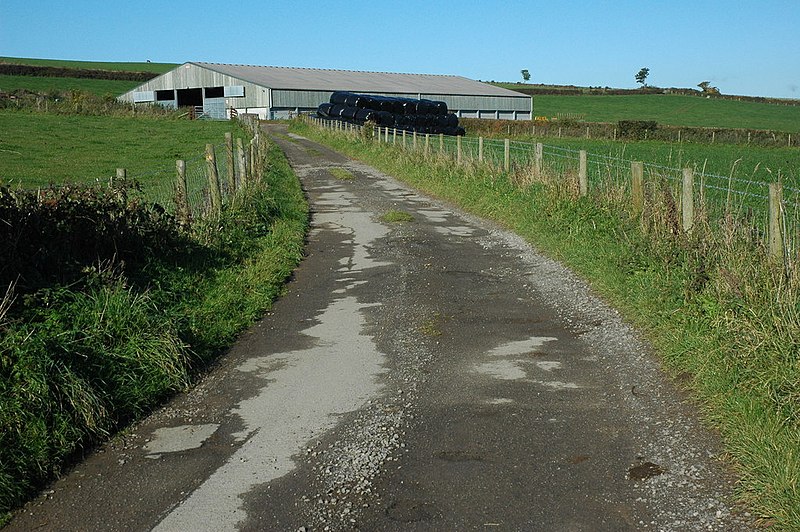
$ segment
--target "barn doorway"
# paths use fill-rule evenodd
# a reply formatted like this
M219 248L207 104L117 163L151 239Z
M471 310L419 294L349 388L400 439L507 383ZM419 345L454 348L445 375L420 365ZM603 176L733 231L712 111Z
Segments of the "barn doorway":
M191 89L177 89L177 103L178 107L184 107L189 106L194 107L199 106L203 106L203 92L202 88L195 88Z

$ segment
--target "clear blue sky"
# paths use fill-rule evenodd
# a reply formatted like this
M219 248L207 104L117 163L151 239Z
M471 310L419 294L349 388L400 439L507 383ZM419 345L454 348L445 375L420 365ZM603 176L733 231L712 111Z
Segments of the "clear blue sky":
M642 66L650 69L649 85L693 87L706 79L726 94L800 98L800 0L769 0L577 1L407 0L399 2L357 0L321 2L305 0L214 1L156 0L73 0L69 2L32 0L0 0L0 56L103 61L212 62L421 73L454 74L482 80L521 81L520 69L531 71L531 82L636 88L635 75Z

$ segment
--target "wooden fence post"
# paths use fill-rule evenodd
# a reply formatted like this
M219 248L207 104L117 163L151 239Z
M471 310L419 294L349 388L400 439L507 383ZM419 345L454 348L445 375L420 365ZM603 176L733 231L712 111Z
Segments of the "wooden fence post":
M206 158L209 188L209 193L212 209L215 214L221 213L222 201L221 191L219 177L217 169L215 153L213 144L207 144L205 158Z
M457 137L457 163L461 165L462 159L462 138L459 134Z
M186 166L184 160L176 160L176 183L175 194L176 214L179 223L185 226L189 224L191 214L188 199L188 194L186 178Z
M257 160L256 147L254 143L255 138L250 140L249 147L249 177L250 181L255 182L257 181Z
M541 178L543 170L543 143L537 143L535 147L534 173L535 178Z
M579 155L579 195L582 197L587 196L588 192L588 182L587 159L587 154L586 150L580 150Z
M412 147L415 152L417 148L417 133L415 129L412 134Z
M403 130L402 133L402 146L404 150L406 147L406 130Z
M232 132L226 132L225 135L226 159L227 166L228 182L231 189L231 193L235 193L237 189L236 184L234 158Z
M424 151L426 155L429 154L430 148L430 134L426 132L425 136L425 140Z
M238 166L238 177L237 189L243 186L247 183L246 170L246 159L243 144L242 138L236 138L236 151Z
M782 229L783 223L782 206L783 200L782 187L782 183L769 183L769 254L772 259L783 262L784 256L784 247Z
M693 170L689 168L683 168L683 175L682 198L681 202L682 206L682 219L684 232L690 233L693 227L694 221L694 177Z
M117 168L115 175L110 179L109 186L112 187L121 182L124 183L127 177L127 170L123 168Z
M503 165L504 171L508 172L510 169L510 140L506 138L504 141L504 163Z
M479 137L478 150L478 160L482 162L484 158L484 139L481 135L481 137Z
M444 149L444 139L443 141L444 136L441 132L439 135L439 152L442 153L443 153Z
M395 128L393 128L392 135L392 144L395 145L397 144L397 129Z
M641 213L644 205L644 171L643 162L639 161L633 161L631 164L631 192L632 206L635 213Z

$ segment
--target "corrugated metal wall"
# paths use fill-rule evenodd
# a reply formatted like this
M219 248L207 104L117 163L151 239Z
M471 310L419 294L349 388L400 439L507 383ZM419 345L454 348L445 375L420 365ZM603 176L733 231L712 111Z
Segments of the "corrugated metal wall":
M120 96L120 100L134 103L134 93L140 94L155 91L175 89L179 91L194 88L243 86L244 90L244 97L225 97L225 108L234 108L241 112L257 112L264 118L283 118L298 112L310 112L316 109L320 103L329 101L332 91L316 91L288 90L264 87L193 64L188 63L145 83L133 90ZM451 110L463 116L490 118L498 117L514 120L530 120L531 102L530 97L492 96L471 96L434 94L380 93L389 96L420 98L445 101ZM175 106L167 102L159 102L167 105Z
M209 87L244 86L244 97L226 98L226 106L238 108L255 107L269 107L269 89L254 84L190 64L186 64L155 78L124 94L118 98L123 101L133 102L133 93L147 91Z

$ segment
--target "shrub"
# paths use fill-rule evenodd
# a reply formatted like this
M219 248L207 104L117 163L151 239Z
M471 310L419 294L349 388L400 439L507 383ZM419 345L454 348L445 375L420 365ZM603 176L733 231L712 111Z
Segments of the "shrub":
M618 122L619 133L621 137L635 139L646 139L648 134L657 130L658 126L657 121L628 120L623 120Z

